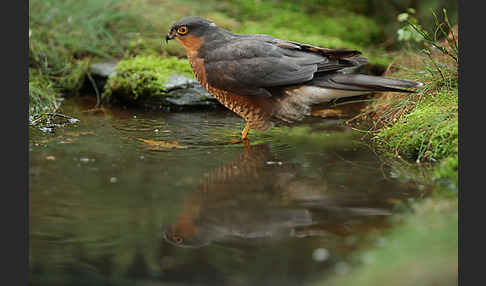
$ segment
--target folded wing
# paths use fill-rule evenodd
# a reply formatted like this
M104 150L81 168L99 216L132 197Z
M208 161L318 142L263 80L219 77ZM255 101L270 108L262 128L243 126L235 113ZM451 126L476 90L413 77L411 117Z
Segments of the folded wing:
M346 68L361 65L367 61L363 58L349 58L361 54L357 51L338 50L319 48L313 46L284 41L263 35L243 36L238 40L222 46L212 52L205 60L207 79L209 84L217 88L228 90L242 95L271 97L273 95L267 90L271 88L302 84L311 81L317 73L337 71Z

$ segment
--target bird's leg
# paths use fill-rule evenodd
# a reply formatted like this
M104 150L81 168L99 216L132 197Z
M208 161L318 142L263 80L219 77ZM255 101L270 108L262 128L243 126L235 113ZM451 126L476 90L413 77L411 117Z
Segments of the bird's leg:
M243 143L246 150L248 150L249 145L250 141L247 137L248 131L249 133L250 126L251 125L247 122L245 127L242 133L242 135L241 139Z
M250 127L249 123L246 123L246 125L242 133L241 139L235 140L234 140L231 142L232 144L243 143L246 149L249 145L250 140L247 137L247 135L249 131Z
M242 135L241 140L244 141L249 139L247 139L247 135L248 133L250 128L250 124L247 122L245 127L243 131L242 130Z

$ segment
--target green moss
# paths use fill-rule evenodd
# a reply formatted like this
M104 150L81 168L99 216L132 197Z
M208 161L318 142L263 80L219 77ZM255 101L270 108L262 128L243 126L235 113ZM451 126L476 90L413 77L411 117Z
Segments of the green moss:
M110 76L105 86L105 90L102 96L104 99L114 96L126 100L133 101L142 100L147 97L152 96L160 96L165 94L166 90L165 86L171 74L182 74L193 78L193 73L187 60L178 59L174 57L164 58L152 56L137 56L137 57L125 59L119 62L116 68L116 72Z
M412 112L403 116L396 122L392 126L386 127L378 133L378 137L380 137L390 149L411 159L424 160L422 159L435 160L442 159L452 155L457 154L458 146L458 102L457 89L454 90L441 92L431 96L423 95L423 99L417 102L415 107Z
M458 271L458 201L446 199L428 199L419 203L414 203L412 213L406 214L399 218L401 224L385 236L374 240L380 242L381 247L375 247L359 253L352 261L361 266L344 275L336 275L332 279L316 285L389 285L392 280L394 285L457 285ZM340 267L336 267L337 273Z
M41 74L35 69L29 69L29 116L30 120L31 120L38 115L45 112L50 112L54 110L56 105L56 93L51 83L47 77Z
M59 89L73 93L75 93L81 89L85 82L86 76L87 71L88 73L89 67L89 63L90 63L89 59L84 59L66 63L65 68L65 73L59 77L58 77L57 81Z

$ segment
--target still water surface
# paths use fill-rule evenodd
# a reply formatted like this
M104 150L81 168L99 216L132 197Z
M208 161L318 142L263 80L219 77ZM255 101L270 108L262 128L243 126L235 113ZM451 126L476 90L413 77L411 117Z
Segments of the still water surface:
M29 267L31 285L309 285L331 274L346 274L349 268L344 259L359 247L359 238L366 233L383 231L387 226L387 219L395 212L394 203L422 194L414 185L393 179L392 171L360 138L359 133L343 126L340 120L323 120L291 129L281 129L263 134L250 134L251 144L247 149L241 144L229 144L238 137L244 123L232 113L221 110L169 113L113 108L98 112L87 112L93 105L92 99L78 98L64 101L62 112L79 119L77 123L45 136L31 128L29 143L29 204L30 208Z

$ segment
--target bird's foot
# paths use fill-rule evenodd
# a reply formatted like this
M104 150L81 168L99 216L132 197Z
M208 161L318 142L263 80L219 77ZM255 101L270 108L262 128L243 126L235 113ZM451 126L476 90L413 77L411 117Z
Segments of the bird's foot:
M250 140L247 138L242 138L238 139L235 139L230 142L230 144L238 144L243 143L244 148L245 147L248 147L250 144Z
M237 136L242 136L238 139L235 139L231 141L231 144L236 144L243 143L244 147L246 148L250 145L250 141L247 136L248 134L249 128L250 130L250 125L247 123L244 129L241 134L242 135L236 135ZM236 136L235 135L234 133L232 136Z

